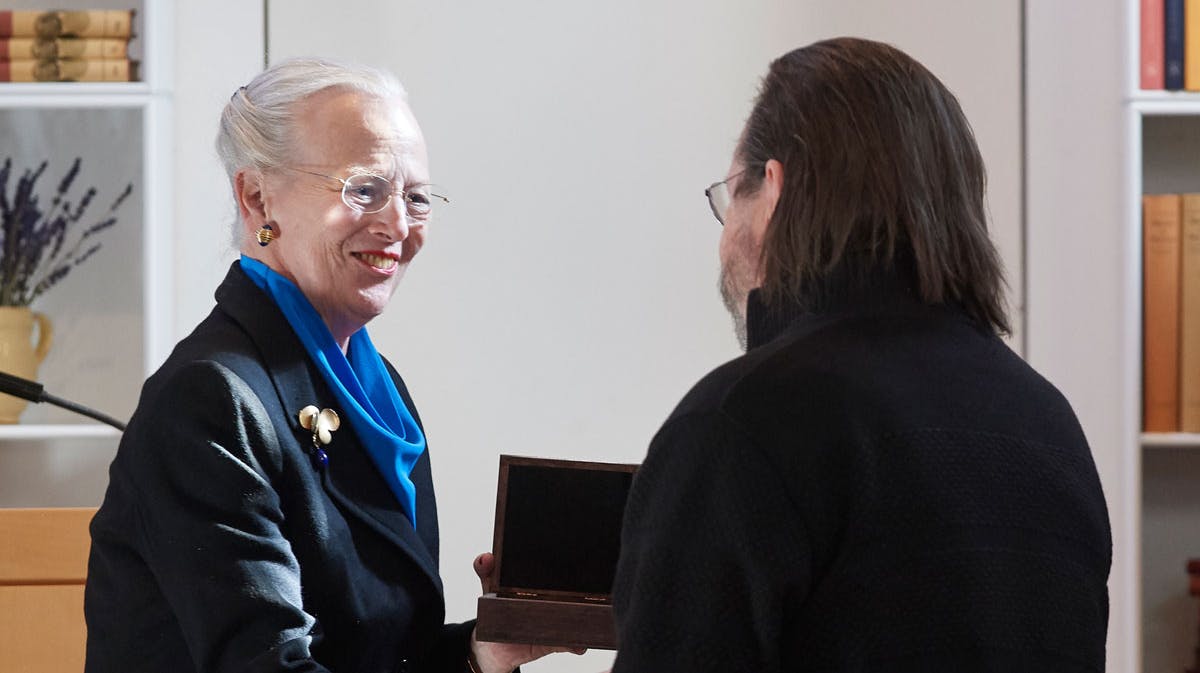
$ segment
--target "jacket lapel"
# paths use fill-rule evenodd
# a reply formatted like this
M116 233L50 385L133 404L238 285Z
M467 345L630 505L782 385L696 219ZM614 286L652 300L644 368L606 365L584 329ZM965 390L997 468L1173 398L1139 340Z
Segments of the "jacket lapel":
M443 588L438 570L436 518L427 450L411 475L417 489L418 515L423 534L429 528L422 519L432 517L432 539L419 535L351 428L344 424L325 449L329 458L327 466L322 470L321 483L331 499L345 512L355 517L401 550L416 563L442 596ZM298 411L308 405L340 411L340 405L313 364L285 318L268 295L250 280L236 261L215 294L218 306L243 328L255 344L288 418L287 423L302 452L311 453L312 433L300 425ZM411 409L411 401L404 390L403 396ZM427 502L430 506L427 512L421 509Z

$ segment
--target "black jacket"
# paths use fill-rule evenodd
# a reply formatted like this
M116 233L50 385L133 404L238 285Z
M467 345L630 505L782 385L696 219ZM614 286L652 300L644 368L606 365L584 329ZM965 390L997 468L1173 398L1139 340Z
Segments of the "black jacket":
M899 283L888 281L836 289L812 312L793 305L768 311L755 291L750 298L750 351L705 376L686 396L656 435L633 486L625 519L615 597L620 648L613 673L781 671L1101 673L1104 669L1111 539L1105 503L1090 450L1071 408L1061 394L997 339L953 307L924 305Z
M298 411L307 404L338 410L338 403L275 303L234 264L216 294L217 306L148 381L111 467L108 493L91 525L92 545L85 599L88 636L86 669L89 673L267 671L464 671L471 624L444 626L444 600L438 569L438 529L428 450L411 473L417 492L416 531L344 418L329 447L327 468L314 461L311 433L299 426ZM420 423L403 381L391 370L402 398Z

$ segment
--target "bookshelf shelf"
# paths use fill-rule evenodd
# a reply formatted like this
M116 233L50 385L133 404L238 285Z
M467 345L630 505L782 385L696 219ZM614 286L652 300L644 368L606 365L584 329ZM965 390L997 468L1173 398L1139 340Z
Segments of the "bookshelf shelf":
M1140 442L1143 448L1151 449L1156 448L1189 448L1200 449L1200 433L1142 433Z
M1189 115L1200 115L1200 94L1175 95L1160 97L1151 92L1142 92L1142 95L1133 96L1127 99L1127 103L1131 111L1146 116Z
M146 106L157 93L145 82L129 83L50 83L28 84L0 83L0 108L23 108L34 107L41 108L118 107L125 108Z
M114 428L99 424L16 424L14 425L0 425L0 440L41 440L98 438L117 437L121 434Z
M92 94L115 95L130 95L147 94L151 92L151 86L145 82L55 82L21 83L4 82L0 84L0 92L10 95L63 96L69 97Z

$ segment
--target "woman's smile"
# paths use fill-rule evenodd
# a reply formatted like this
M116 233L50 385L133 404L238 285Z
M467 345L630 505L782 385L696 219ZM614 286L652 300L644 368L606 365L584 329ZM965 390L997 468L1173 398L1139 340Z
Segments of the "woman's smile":
M355 258L362 262L376 271L390 275L396 271L399 263L399 257L395 254L382 251L363 251L349 253Z

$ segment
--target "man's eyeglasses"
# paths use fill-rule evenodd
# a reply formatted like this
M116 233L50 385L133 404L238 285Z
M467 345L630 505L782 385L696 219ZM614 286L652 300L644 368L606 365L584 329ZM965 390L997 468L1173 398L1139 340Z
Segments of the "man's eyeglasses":
M729 189L729 182L746 172L747 168L727 177L723 180L714 183L705 189L705 194L708 199L711 210L716 218L723 227L725 223L724 218L732 199Z
M434 200L449 203L448 197L430 191L431 185L419 185L407 190L397 189L393 182L381 176L370 173L355 173L344 179L335 176L289 167L281 167L291 170L337 181L342 184L341 197L344 203L349 207L365 214L377 213L387 207L394 195L400 195L405 202L407 214L410 218L420 220L428 219L431 213Z

